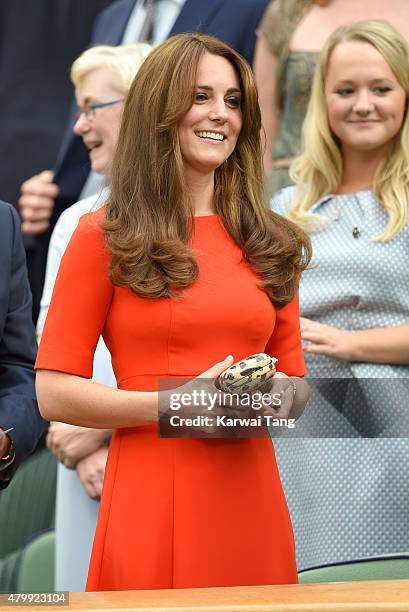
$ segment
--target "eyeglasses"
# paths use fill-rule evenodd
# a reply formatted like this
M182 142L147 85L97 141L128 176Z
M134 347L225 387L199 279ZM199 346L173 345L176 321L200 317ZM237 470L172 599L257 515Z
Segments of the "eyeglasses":
M78 107L78 109L74 116L75 120L77 122L81 115L85 115L84 116L88 122L92 122L95 117L96 111L97 109L107 107L118 103L123 102L123 99L116 99L118 100L109 101L101 103L96 103L90 104L83 108Z

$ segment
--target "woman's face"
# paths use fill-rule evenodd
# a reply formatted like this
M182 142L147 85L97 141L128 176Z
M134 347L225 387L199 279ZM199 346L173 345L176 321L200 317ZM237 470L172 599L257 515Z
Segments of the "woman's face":
M235 70L228 60L222 57L207 53L200 58L197 69L195 99L193 105L180 122L178 128L179 140L186 171L201 174L211 173L229 157L235 148L242 125L241 100L241 94L239 80Z
M104 107L95 109L92 117L87 118L85 114L90 105L125 99L125 95L120 86L119 80L111 70L104 68L100 68L92 71L85 76L81 85L76 92L77 104L81 112L74 126L74 132L81 136L89 152L92 170L102 174L108 174L116 147L123 108L123 101Z
M340 141L343 152L350 151L371 151L387 149L399 132L403 122L406 105L406 95L391 69L381 54L370 44L363 42L345 42L336 46L330 57L325 85L325 93L328 117L330 128Z

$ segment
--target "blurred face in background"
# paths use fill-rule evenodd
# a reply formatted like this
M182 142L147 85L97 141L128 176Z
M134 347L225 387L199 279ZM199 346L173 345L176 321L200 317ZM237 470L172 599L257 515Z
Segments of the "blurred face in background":
M328 117L330 128L338 138L344 153L349 150L362 151L387 150L401 129L405 114L406 104L406 94L387 62L375 47L365 42L350 41L338 44L334 49L330 57L325 85L325 93Z
M123 108L123 102L126 95L121 87L119 79L114 72L106 68L99 68L89 72L83 79L76 91L76 98L79 112L74 127L74 132L82 138L89 152L92 170L105 175L109 173L118 137ZM93 108L93 105L113 103L109 105Z

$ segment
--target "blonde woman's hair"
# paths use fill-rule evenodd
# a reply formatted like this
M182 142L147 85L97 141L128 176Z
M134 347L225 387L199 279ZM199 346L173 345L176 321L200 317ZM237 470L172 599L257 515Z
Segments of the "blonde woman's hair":
M326 217L308 212L312 205L325 195L335 192L341 181L343 162L340 147L329 126L325 98L325 82L331 54L336 46L344 42L363 42L372 45L384 58L408 97L409 93L409 45L391 24L383 20L367 20L339 27L328 39L320 54L315 72L311 96L302 131L302 154L294 160L290 170L290 176L297 186L294 202L288 216L307 231L313 231L321 228ZM372 188L375 195L388 214L389 220L384 233L375 239L379 241L387 241L395 237L407 223L409 192L409 117L406 111L403 123L390 152L379 166L374 177Z
M101 45L89 48L78 57L71 66L71 79L76 89L80 88L84 80L90 72L98 69L105 68L113 72L118 78L118 84L125 94L129 89L136 74L143 62L152 49L150 45L143 43L115 46Z
M224 58L233 67L240 83L242 126L235 149L224 163L215 170L214 206L230 236L242 248L243 256L259 277L261 286L277 306L283 306L292 299L298 287L299 278L310 258L310 240L295 224L269 210L264 202L262 190L262 161L260 137L261 117L253 74L247 62L227 44L213 37L202 34L180 34L169 39L152 51L135 78L125 104L119 137L111 171L111 192L108 200L103 227L111 256L110 279L113 284L129 288L140 296L150 298L173 297L198 279L198 266L189 244L194 230L194 213L186 182L184 165L179 138L179 122L193 105L197 86L196 73L200 59L207 53Z

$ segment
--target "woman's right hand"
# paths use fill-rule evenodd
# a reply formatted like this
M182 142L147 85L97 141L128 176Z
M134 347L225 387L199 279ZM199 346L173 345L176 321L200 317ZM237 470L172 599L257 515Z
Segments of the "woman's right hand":
M216 386L216 381L222 372L231 366L234 360L232 356L228 356L225 360L218 362L191 380L179 387L164 391L159 393L159 426L161 434L166 437L243 437L244 430L257 437L260 432L260 426L250 431L241 419L252 418L265 414L276 415L277 411L273 403L266 405L259 400L253 402L252 396L253 392L245 393L225 393ZM235 425L228 425L229 419L240 419ZM266 390L264 398L270 392Z
M159 392L159 425L162 431L172 429L173 417L179 417L179 419L194 419L198 417L202 417L200 426L193 426L192 432L202 432L210 436L217 430L214 420L217 415L222 414L223 410L215 399L223 398L224 394L216 387L215 382L221 373L233 364L233 356L229 355L222 361L215 364L194 378L178 387ZM183 438L182 429L185 433L186 427L176 426L177 431Z
M211 379L216 380L222 372L228 368L233 364L234 360L232 355L228 355L224 360L213 365L209 369L202 373L197 376L196 379Z

